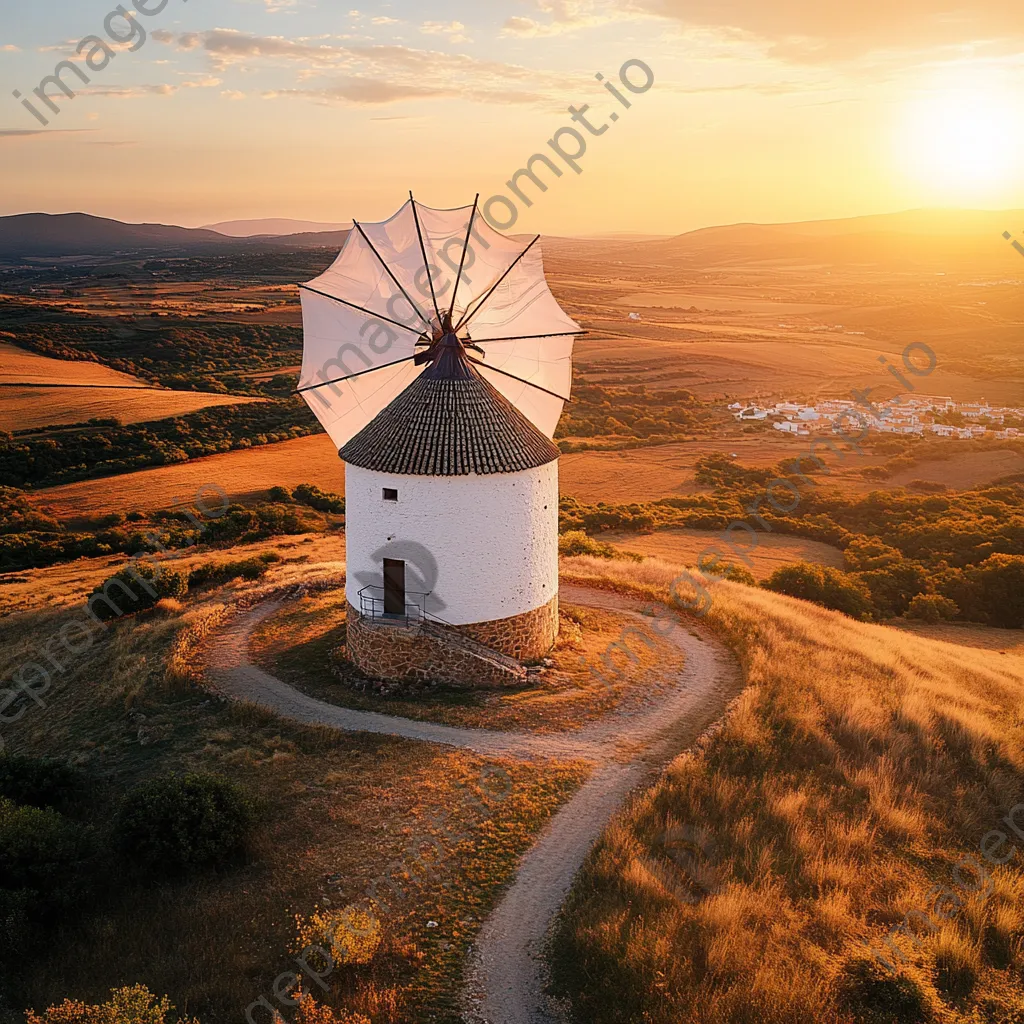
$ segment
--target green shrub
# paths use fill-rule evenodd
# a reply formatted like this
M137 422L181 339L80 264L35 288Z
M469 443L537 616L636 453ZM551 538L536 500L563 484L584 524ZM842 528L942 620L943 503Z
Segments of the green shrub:
M300 484L292 493L292 498L299 503L304 504L318 511L327 513L344 514L345 510L345 499L336 493L322 491L318 486L307 484Z
M220 563L206 562L192 569L188 578L188 590L207 585L221 585L235 579L258 580L268 571L269 563L281 559L275 552L268 552L246 559Z
M1024 628L1024 555L993 554L979 565L967 570L966 575L977 596L981 612L990 624L1005 628Z
M53 810L19 805L6 798L0 798L0 943L10 948L19 946L28 935L32 924L62 913L80 901L83 888L83 863L91 851L91 833Z
M906 614L908 618L933 624L956 618L959 613L959 609L955 602L939 594L918 594L910 603Z
M873 609L870 593L866 587L857 577L834 568L806 563L799 563L778 568L762 585L765 589L816 603L858 619L871 618Z
M268 495L271 501L277 503L288 503L292 501L292 495L287 489L281 486L275 486L269 489Z
M232 783L211 775L190 773L183 776L172 775L141 784L126 795L118 812L114 829L117 846L131 863L150 873L173 876L206 867L221 867L238 857L244 849L253 821L252 805L242 790Z
M60 808L78 794L81 784L81 773L61 762L22 755L0 755L0 795L16 803L41 808Z
M571 530L559 535L559 556L568 557L586 555L608 559L628 560L639 562L644 561L644 556L631 552L619 550L609 544L595 540L581 530Z
M865 585L870 593L872 602L880 618L892 618L904 615L916 597L925 593L929 586L927 573L919 564L905 560L900 560L883 567L860 573L857 578Z
M758 585L755 577L749 570L742 566L732 563L721 566L721 573L727 580L749 586L755 587Z
M844 968L839 977L841 1004L858 1024L925 1024L932 1018L923 990L913 979L889 972L875 960L863 958L851 961Z
M96 588L89 598L90 606L94 614L102 621L136 613L151 608L164 598L183 598L187 595L188 583L185 574L160 565L139 560L121 570Z

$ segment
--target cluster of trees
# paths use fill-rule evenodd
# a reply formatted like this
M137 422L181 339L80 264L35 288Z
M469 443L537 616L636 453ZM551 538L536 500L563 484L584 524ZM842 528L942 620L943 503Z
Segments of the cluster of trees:
M201 326L188 319L126 316L99 318L12 300L0 301L0 313L15 344L56 359L93 361L175 389L261 394L261 389L239 374L293 365L301 360L301 330L285 325L203 322Z
M204 456L279 442L318 432L319 426L306 405L297 397L291 399L212 407L179 417L123 426L97 425L74 432L56 432L45 436L19 437L0 433L0 485L23 488L45 486L133 471L154 466L184 462Z
M1012 627L1024 625L1024 519L1024 482L1012 480L976 490L923 495L898 489L857 496L814 487L792 478L802 500L787 513L777 510L792 505L792 491L778 489L775 508L766 498L765 474L773 479L786 475L787 466L772 471L746 470L721 456L702 459L697 471L716 488L715 493L683 496L626 505L588 504L567 497L560 502L560 529L599 533L605 530L645 531L676 527L723 531L733 523L746 523L757 531L796 535L837 546L844 551L845 571L812 566L789 567L771 586L794 596L818 595L812 599L858 616L882 619L912 614L928 617L951 617ZM755 522L749 508L754 507L763 522Z
M122 795L112 816L96 806L92 797L98 781L60 762L21 755L0 755L0 932L0 963L12 968L21 958L50 941L86 906L102 896L107 887L129 883L145 886L152 880L182 878L204 869L229 867L244 855L254 822L253 806L246 794L235 785L218 777L200 774L164 777L140 784ZM111 874L111 861L121 869Z
M84 557L95 557L121 553L129 556L161 549L178 550L197 543L196 525L183 510L162 510L147 514L134 512L124 516L116 512L96 519L90 532L69 532L58 521L35 512L23 490L0 486L0 571L5 572L44 567ZM221 517L204 521L204 530L198 540L205 545L225 546L287 535L326 532L343 524L344 499L307 484L298 486L295 500L285 488L274 488L271 497L277 499L248 508L237 504L229 506Z
M622 388L606 388L595 384L577 383L574 388L572 404L567 406L557 429L556 439L614 437L626 442L649 444L662 443L687 437L704 430L717 418L713 409L696 398L691 392L681 389L658 391L650 390L644 385L635 385ZM563 451L584 450L591 446L585 443L563 441L560 445Z
M830 567L801 563L780 567L763 585L766 589L811 601L861 619L885 619L903 616L930 622L960 619L1006 628L1024 628L1024 556L996 554L965 570L952 568L930 573L920 564L906 560L892 549L893 561L867 570L844 571ZM847 550L847 565L856 564L857 558L851 559Z

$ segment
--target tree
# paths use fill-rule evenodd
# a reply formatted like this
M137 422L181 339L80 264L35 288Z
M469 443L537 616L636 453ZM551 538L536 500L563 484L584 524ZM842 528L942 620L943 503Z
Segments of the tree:
M1024 628L1024 555L993 554L979 565L968 570L966 576L976 590L977 598L988 621L993 625L1005 628Z
M764 589L816 603L858 619L867 619L872 616L873 606L870 593L864 583L854 576L834 568L806 563L799 563L778 568L762 585Z

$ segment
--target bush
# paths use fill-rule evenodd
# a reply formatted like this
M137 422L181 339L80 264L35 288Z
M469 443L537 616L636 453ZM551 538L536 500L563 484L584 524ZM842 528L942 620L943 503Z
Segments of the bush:
M860 573L857 578L865 585L870 593L872 602L880 618L892 618L904 615L914 599L928 590L928 577L923 567L913 562L901 560L880 568Z
M19 805L6 798L0 798L0 889L4 894L8 918L7 941L17 941L17 927L11 928L9 918L12 908L18 908L25 919L62 910L73 903L81 892L81 864L91 849L90 833L53 810Z
M959 613L959 609L955 602L939 594L919 594L911 601L906 614L908 618L933 624L956 618Z
M280 560L280 556L275 552L267 552L247 559L221 563L207 562L196 567L188 574L188 590L210 584L221 585L235 579L258 580L266 573L271 562Z
M835 568L805 563L799 563L778 568L762 585L765 589L816 603L858 619L870 618L873 610L870 594L865 585L856 577Z
M931 1017L922 988L912 979L888 972L875 960L864 958L855 960L845 966L840 976L840 1001L858 1024L925 1024Z
M288 503L292 501L292 495L287 489L281 486L275 486L269 489L268 495L271 501L277 503Z
M733 563L729 563L721 567L721 572L724 578L732 582L754 587L758 585L755 577L749 570L742 566Z
M318 910L308 918L296 917L296 940L293 952L302 953L316 947L329 950L335 964L362 965L370 963L378 952L382 938L380 921L371 914L351 905L338 910L326 911Z
M299 1003L294 1020L294 1024L371 1024L370 1018L360 1013L345 1011L336 1011L327 1006L319 1004L312 995L302 993L300 988L296 995Z
M160 565L139 560L121 570L96 588L89 597L90 607L100 620L108 620L150 609L164 598L183 598L187 595L188 583L184 573L167 569Z
M238 857L243 851L251 829L253 815L250 800L237 786L218 777L190 772L183 776L172 775L142 783L126 795L117 814L114 830L116 845L132 863L149 872L172 876L207 867L221 867Z
M566 557L586 555L608 559L616 559L640 562L644 561L644 556L631 552L621 551L609 544L595 540L581 530L572 530L559 535L559 555Z
M338 494L323 491L315 485L301 484L292 493L292 498L299 503L307 505L317 511L328 513L345 514L345 499Z
M990 624L1005 628L1024 628L1024 555L993 554L980 564L968 570L966 575L976 594L982 612Z
M164 1024L168 1013L174 1009L166 996L158 999L143 984L111 990L108 1002L90 1005L77 1000L65 999L63 1003L47 1008L41 1016L31 1009L26 1011L26 1024ZM195 1019L182 1020L181 1024L199 1024Z
M20 755L7 754L0 757L0 796L19 804L42 808L60 808L77 795L81 784L81 774L64 763L53 760Z

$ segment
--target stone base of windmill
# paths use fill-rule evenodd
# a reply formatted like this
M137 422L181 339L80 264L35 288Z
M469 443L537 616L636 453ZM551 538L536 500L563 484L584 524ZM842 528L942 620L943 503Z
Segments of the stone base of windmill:
M424 688L437 682L456 687L492 689L524 685L530 672L522 662L541 659L554 645L559 627L557 594L548 604L523 614L493 621L459 626L448 626L433 622L403 625L367 619L349 603L347 610L346 637L346 656L366 677L395 684L402 688Z

